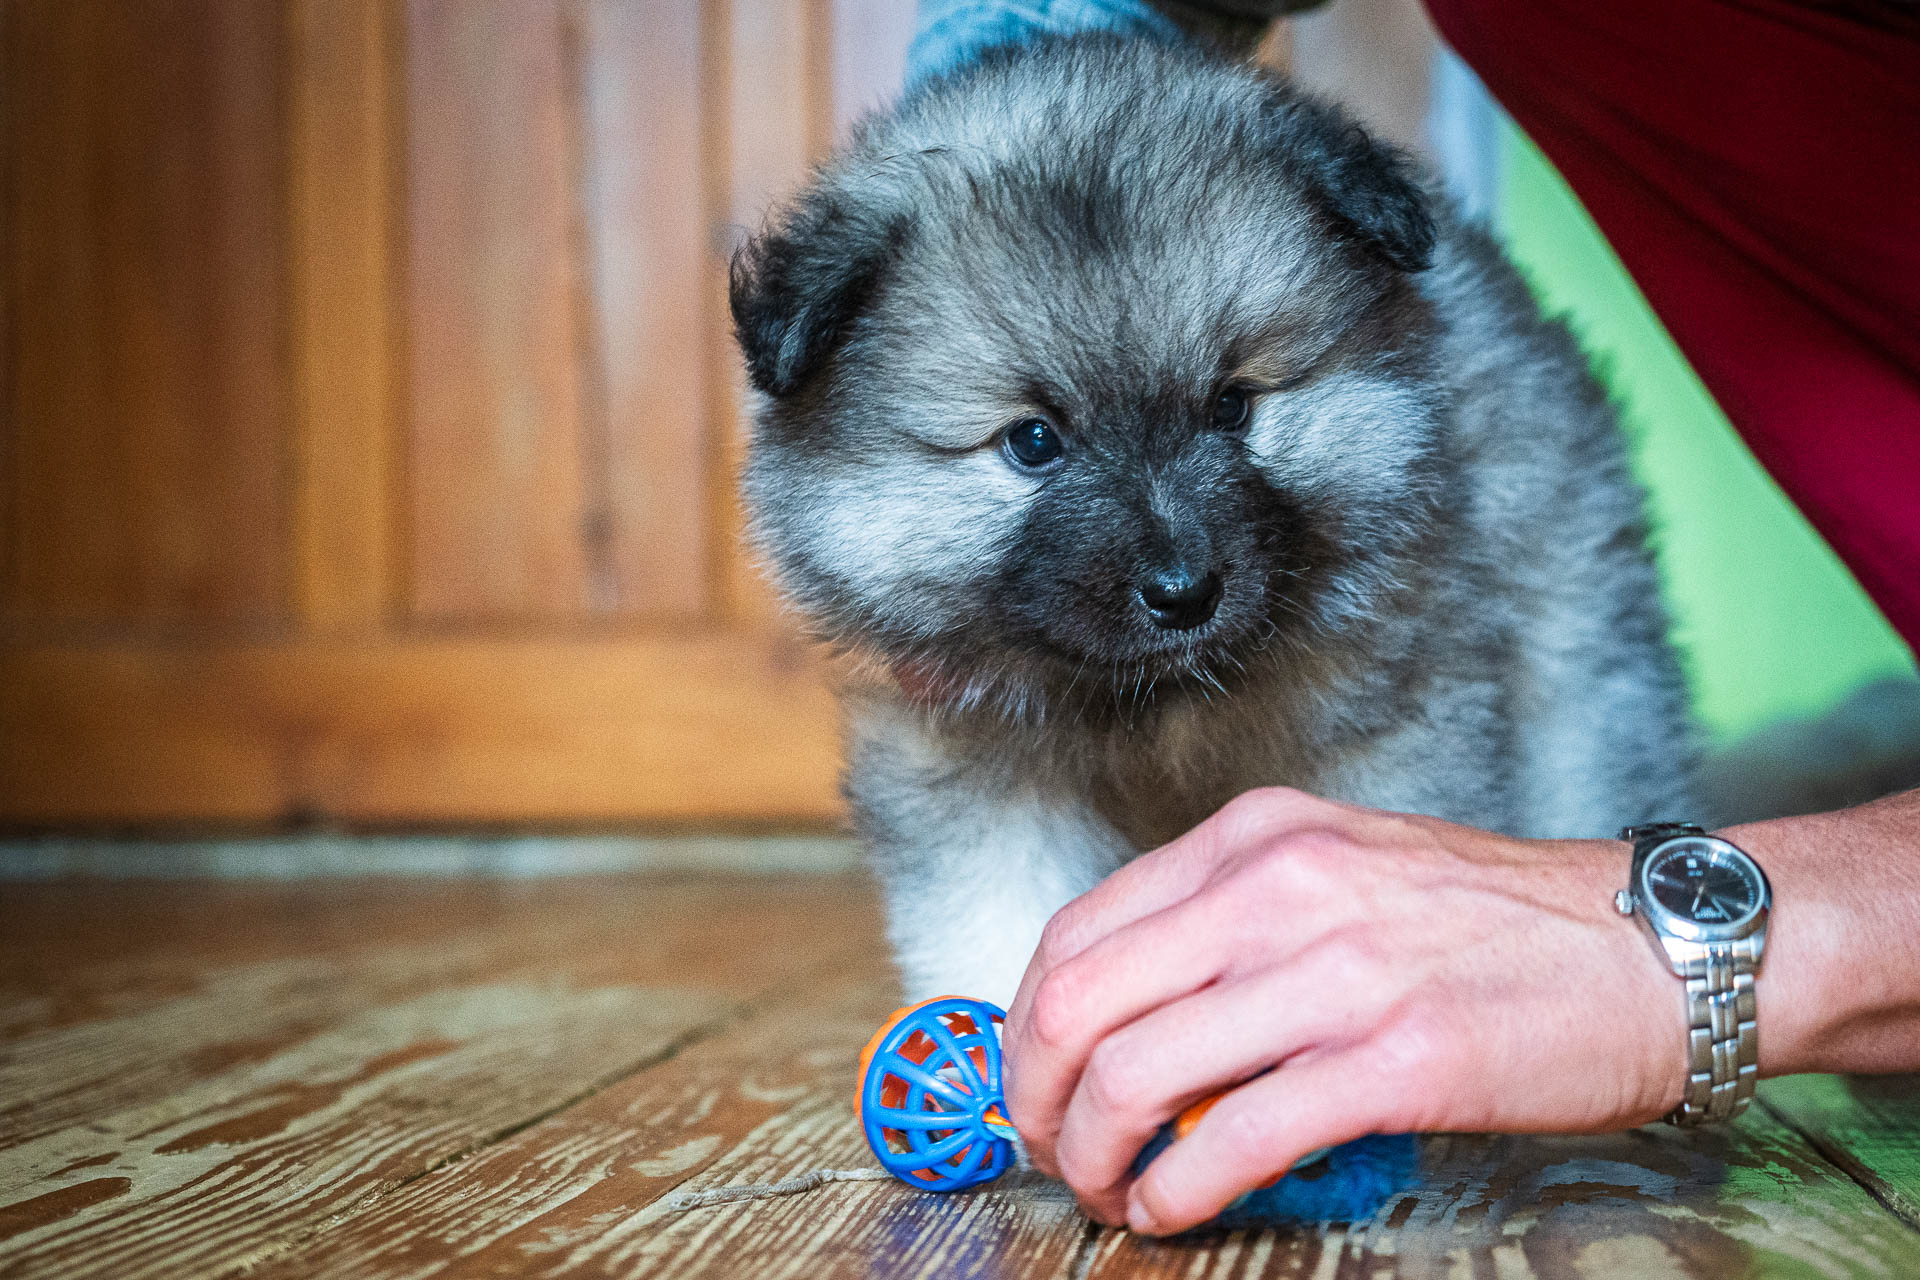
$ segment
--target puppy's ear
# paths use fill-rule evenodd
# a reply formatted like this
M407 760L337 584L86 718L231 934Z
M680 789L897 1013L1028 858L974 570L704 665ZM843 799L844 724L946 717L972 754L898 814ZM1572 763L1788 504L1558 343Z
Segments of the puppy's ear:
M806 194L788 216L745 244L733 257L730 274L730 306L736 335L753 386L774 397L785 396L798 388L843 339L906 234L906 219L855 206L843 197L817 190Z
M1423 271L1432 265L1436 228L1426 197L1413 174L1413 165L1401 152L1372 138L1365 129L1338 109L1288 92L1275 98L1274 107L1284 149L1325 204L1327 214L1372 253L1401 272Z

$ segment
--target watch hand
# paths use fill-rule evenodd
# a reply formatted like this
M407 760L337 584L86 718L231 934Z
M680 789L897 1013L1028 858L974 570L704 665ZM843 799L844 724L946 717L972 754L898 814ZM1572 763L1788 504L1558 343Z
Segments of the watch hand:
M1711 896L1711 903L1726 915L1730 920L1746 911L1747 907L1745 901L1737 901L1727 896L1716 894Z

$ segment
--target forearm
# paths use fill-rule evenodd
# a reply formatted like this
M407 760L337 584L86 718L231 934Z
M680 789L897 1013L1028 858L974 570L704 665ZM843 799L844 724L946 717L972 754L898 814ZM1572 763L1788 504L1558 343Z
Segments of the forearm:
M1757 985L1761 1073L1768 1076L1807 1072L1887 1072L1920 1070L1920 789L1851 809L1729 828L1723 835L1759 859L1772 881L1775 901L1764 967Z

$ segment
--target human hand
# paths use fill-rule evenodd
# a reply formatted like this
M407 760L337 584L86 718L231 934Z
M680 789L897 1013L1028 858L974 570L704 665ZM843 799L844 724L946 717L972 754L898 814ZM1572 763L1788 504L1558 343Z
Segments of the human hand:
M1243 795L1184 837L1127 865L1052 918L1005 1022L1007 1105L1036 1165L1066 1180L1094 1218L1159 1235L1198 1225L1311 1150L1372 1133L1452 1131L1602 1132L1651 1121L1676 1106L1681 1090L1682 987L1660 964L1636 924L1614 912L1612 893L1626 882L1627 852L1620 842L1519 840L1434 819L1356 808L1277 788ZM1233 1089L1135 1181L1129 1164L1161 1123L1204 1096Z

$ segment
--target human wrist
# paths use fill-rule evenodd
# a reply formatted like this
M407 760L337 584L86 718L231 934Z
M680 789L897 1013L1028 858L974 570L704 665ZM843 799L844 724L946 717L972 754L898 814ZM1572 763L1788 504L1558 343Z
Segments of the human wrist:
M1604 927L1610 959L1625 987L1621 1025L1617 1030L1618 1068L1629 1085L1632 1103L1621 1119L1626 1124L1650 1123L1671 1114L1680 1104L1687 1080L1687 1003L1684 983L1677 979L1659 948L1639 922L1618 913L1613 896L1628 880L1633 844L1611 838L1580 842L1589 850L1593 872L1583 895Z
M1875 856L1887 851L1869 808L1743 824L1719 833L1761 862L1773 884L1775 902L1766 957L1756 988L1760 1041L1760 1074L1764 1077L1810 1072L1866 1072L1911 1069L1920 1051L1920 993L1913 989L1920 972L1920 950L1913 941L1912 921L1920 911L1920 887L1900 858Z

